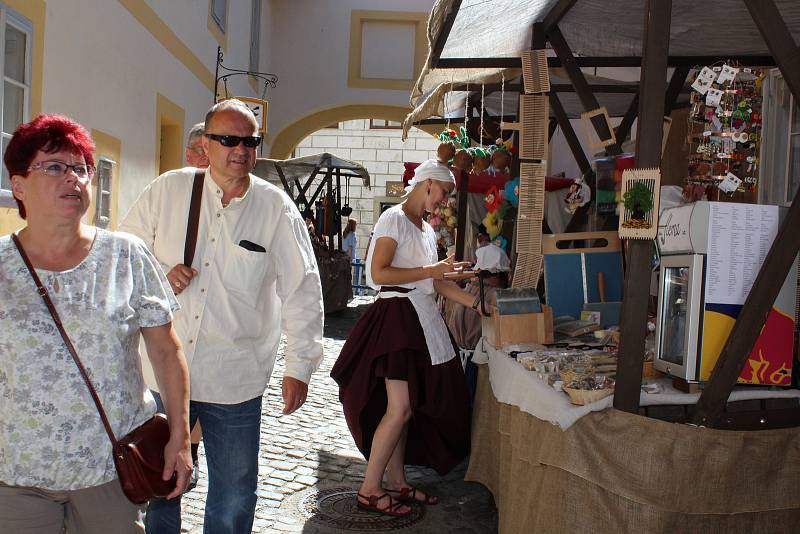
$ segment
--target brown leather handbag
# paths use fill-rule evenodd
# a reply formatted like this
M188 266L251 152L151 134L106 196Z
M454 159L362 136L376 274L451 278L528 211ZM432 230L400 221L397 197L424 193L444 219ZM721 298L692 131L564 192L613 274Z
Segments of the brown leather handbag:
M164 449L171 435L166 415L158 413L118 441L115 436L99 398L79 357L61 322L60 318L47 290L41 282L16 235L12 234L12 239L36 285L38 290L56 325L91 394L112 445L114 463L123 492L130 501L136 504L143 504L152 498L164 497L176 488L177 480L175 474L168 480L164 481L162 475L165 463Z

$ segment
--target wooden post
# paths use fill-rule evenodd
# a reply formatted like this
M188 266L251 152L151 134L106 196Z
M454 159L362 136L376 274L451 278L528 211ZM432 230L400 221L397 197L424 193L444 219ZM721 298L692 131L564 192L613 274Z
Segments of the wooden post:
M639 100L639 94L637 93L632 100L621 121L617 128L616 136L617 142L621 149L622 144L626 141L630 133L632 125L638 114Z
M754 282L742 309L717 361L709 382L701 394L693 422L698 425L714 426L720 421L728 398L757 339L795 257L800 249L800 191L798 191ZM787 85L796 99L800 98L800 51L773 1L769 0L744 0L749 12L777 63Z
M467 216L468 185L469 179L469 174L458 168L459 176L456 178L459 182L458 200L457 227L455 261L462 261L464 257L464 245L466 232Z
M332 172L329 166L324 179L326 185L327 209L326 213L327 213L326 222L327 228L328 246L329 258L332 254L334 249L334 233L333 228L335 205L332 201Z
M340 168L336 167L335 171L336 179L336 214L338 218L339 222L338 226L338 250L342 250L342 244L341 207L342 206L341 199L341 181Z
M689 65L680 65L675 68L666 91L664 103L664 116L669 116L683 88L690 69Z
M614 399L614 408L638 414L644 350L651 271L652 240L627 240L629 254L624 284L624 296L620 328L621 332L617 376ZM663 119L671 14L671 0L647 0L645 14L640 98L639 103L639 124L637 138L637 167L660 167L663 129Z

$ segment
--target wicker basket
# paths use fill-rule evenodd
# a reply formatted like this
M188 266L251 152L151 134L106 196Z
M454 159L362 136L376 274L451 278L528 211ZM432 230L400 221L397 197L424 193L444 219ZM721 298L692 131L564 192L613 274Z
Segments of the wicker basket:
M614 393L614 389L609 388L597 390L587 390L564 387L563 389L570 397L572 404L579 405L585 405L593 403Z
M559 372L561 379L565 384L569 384L573 381L580 381L585 379L594 374L596 371L592 368L586 368L584 372L577 372L573 370L568 369L564 369Z

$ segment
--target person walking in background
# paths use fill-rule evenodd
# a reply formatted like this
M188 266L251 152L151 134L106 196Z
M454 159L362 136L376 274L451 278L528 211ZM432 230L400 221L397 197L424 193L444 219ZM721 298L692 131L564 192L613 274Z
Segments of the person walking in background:
M205 124L202 122L194 125L189 131L187 135L187 144L185 150L185 158L188 166L198 168L206 168L209 164L208 158L203 148L202 143L203 135L205 131Z
M262 398L273 368L282 330L286 334L285 369L282 385L285 415L293 412L305 402L310 378L322 360L323 303L319 273L305 223L293 202L284 192L249 173L256 164L256 149L261 141L255 116L243 102L231 98L214 105L206 115L202 144L210 163L202 178L200 209L194 264L184 265L183 253L187 230L187 219L196 169L188 168L164 173L145 189L123 221L122 228L142 238L168 272L167 276L183 309L176 315L175 328L186 349L191 381L190 425L199 420L203 427L209 482L204 521L205 532L238 534L251 531L255 513ZM145 521L149 534L180 533L180 501L175 499L151 501Z
M84 127L59 115L42 115L18 127L9 141L4 157L20 215L28 224L14 235L0 237L0 532L10 534L73 533L92 534L144 532L140 506L130 503L121 490L112 456L112 446L95 403L25 264L23 250L49 295L104 407L114 435L121 438L152 417L157 406L142 377L138 347L141 334L168 410L170 437L164 452L164 479L175 473L178 485L168 497L173 498L185 490L192 467L189 453L188 372L180 344L172 326L172 313L179 306L159 263L139 238L90 226L80 222L90 205L95 146Z
M203 135L205 131L205 124L201 122L192 126L187 135L187 143L185 151L185 158L188 166L198 168L207 168L209 164L209 160L204 151L202 144ZM197 421L191 431L191 452L193 464L193 470L189 489L196 487L199 477L199 461L198 454L199 444L202 438L202 431L200 423Z
M352 262L356 259L356 251L357 243L356 230L357 222L353 219L349 219L343 233L343 238L342 245L344 250Z
M458 352L435 302L435 292L474 309L476 299L443 277L447 273L457 271L466 264L454 264L451 258L437 262L436 235L422 216L444 202L455 187L454 177L447 167L432 159L418 166L404 202L384 211L375 226L367 260L367 284L379 291L378 298L353 328L331 372L338 385L346 419L356 445L368 461L366 474L356 496L359 508L395 516L410 514L409 502L435 505L438 499L411 486L406 479L404 464L429 466L441 474L447 473L467 456L469 449L470 416L464 377Z

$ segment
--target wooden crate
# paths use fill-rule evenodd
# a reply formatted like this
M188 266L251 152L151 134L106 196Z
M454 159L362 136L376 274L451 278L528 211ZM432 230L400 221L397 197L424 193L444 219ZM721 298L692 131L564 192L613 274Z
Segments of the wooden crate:
M482 322L482 332L486 339L497 348L501 348L506 345L514 343L535 343L544 344L553 343L553 314L551 306L543 305L543 313L518 314L512 315L500 315L495 311L491 317L483 317Z

